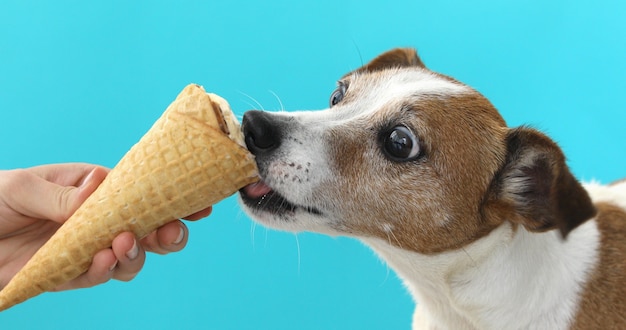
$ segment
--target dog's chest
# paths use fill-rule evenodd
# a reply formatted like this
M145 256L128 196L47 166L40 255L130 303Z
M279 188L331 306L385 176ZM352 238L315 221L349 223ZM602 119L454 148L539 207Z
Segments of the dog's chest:
M595 221L589 221L572 233L564 244L554 231L540 234L527 232L520 227L514 232L510 225L504 224L485 237L460 250L427 256L394 247L381 240L366 240L398 273L414 296L418 304L414 322L443 326L450 329L485 329L544 328L555 329L564 328L573 319L588 272L597 262L597 246L599 242L599 235Z

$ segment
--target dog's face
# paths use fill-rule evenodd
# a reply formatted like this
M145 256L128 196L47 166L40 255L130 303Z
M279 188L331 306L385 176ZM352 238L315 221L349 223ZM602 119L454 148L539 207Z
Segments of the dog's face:
M563 197L560 191L574 184L557 146L538 132L526 128L511 130L488 100L471 88L453 79L428 70L412 49L396 49L380 56L365 66L344 76L331 96L331 107L325 110L274 113L251 111L244 115L243 126L247 146L256 157L262 182L242 189L241 197L246 210L255 219L270 227L294 231L312 231L335 235L382 238L392 245L422 253L431 253L458 248L485 235L504 221L521 224L533 230L545 230L558 227L565 234L584 219L564 220L561 208L537 212L534 207L546 199L585 199L576 192ZM590 205L588 210L580 210L585 217L594 210Z

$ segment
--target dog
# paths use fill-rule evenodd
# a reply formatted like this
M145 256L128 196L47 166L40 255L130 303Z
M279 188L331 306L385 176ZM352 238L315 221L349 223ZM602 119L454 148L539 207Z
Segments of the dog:
M255 156L262 181L242 188L239 200L250 217L268 227L295 232L306 231L359 238L390 265L404 282L417 304L413 319L413 329L626 329L626 180L608 185L593 183L583 185L573 176L558 145L538 130L524 126L510 129L494 106L477 91L451 77L428 70L414 49L398 48L384 53L362 67L342 76L331 96L329 109L317 111L271 112L251 110L243 114L242 126L247 147Z

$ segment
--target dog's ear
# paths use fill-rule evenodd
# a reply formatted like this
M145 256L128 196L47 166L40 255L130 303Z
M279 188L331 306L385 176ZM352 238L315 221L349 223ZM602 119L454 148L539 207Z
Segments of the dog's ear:
M364 66L356 71L370 71L368 72L378 71L391 68L416 66L418 67L425 68L425 66L417 54L417 50L410 48L396 48L380 55Z
M525 226L530 231L544 231L556 228L560 230L563 238L572 230L596 214L596 210L587 192L570 172L565 162L565 158L560 148L546 136L533 129L523 127L509 130L506 138L507 152L505 164L496 176L491 189L498 201L511 208L509 214L510 220Z

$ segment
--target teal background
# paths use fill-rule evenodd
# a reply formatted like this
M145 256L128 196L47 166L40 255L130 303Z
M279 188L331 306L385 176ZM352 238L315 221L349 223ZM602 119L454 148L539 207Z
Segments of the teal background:
M480 90L497 106L511 126L529 124L549 133L564 148L574 173L581 179L608 182L626 176L626 2L620 0L436 1L249 1L6 1L0 2L0 170L49 163L80 161L112 166L138 140L185 85L194 82L228 99L238 116L251 107L272 110L325 108L336 79L382 52L397 46L417 47L425 63L434 70L449 74ZM92 289L44 294L0 314L0 329L409 329L413 303L394 273L367 248L356 240L303 233L297 235L269 230L251 222L238 207L235 197L216 205L213 216L190 225L190 244L181 252L164 256L150 255L142 272L131 283L111 282Z

